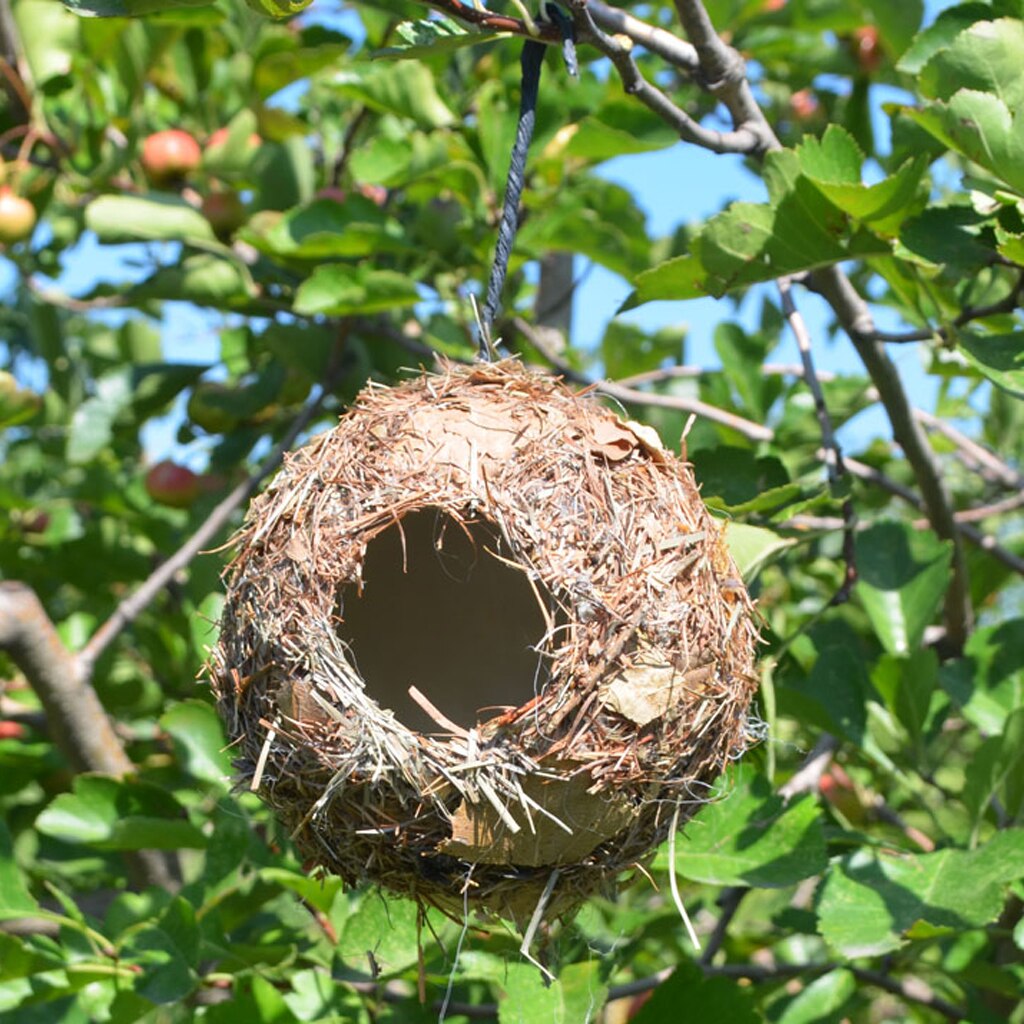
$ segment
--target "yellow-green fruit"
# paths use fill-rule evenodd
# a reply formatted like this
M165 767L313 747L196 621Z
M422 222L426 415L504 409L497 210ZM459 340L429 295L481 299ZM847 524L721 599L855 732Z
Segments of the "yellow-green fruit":
M208 433L217 434L229 432L239 426L241 420L229 410L228 404L234 394L234 389L220 382L200 382L194 389L187 405L187 413L192 422Z
M288 0L246 0L247 5L253 10L265 16L277 19L284 19L299 13L311 4L313 0L297 0L293 3Z

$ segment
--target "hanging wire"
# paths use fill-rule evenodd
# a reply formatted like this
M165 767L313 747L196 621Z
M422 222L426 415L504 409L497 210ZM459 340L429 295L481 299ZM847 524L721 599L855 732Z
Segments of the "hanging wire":
M524 185L527 156L535 125L540 78L546 45L535 39L526 39L521 54L521 99L515 139L511 154L497 242L484 304L479 321L479 360L490 361L495 358L495 342L492 336L493 325L498 312L512 249L519 224L519 206ZM570 75L578 76L574 26L566 14L552 3L542 3L540 20L552 22L560 29L563 59Z

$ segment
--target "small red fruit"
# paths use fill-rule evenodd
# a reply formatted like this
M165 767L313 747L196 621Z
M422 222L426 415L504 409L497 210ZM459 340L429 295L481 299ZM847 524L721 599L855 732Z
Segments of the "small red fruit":
M218 237L228 237L246 221L246 211L245 206L238 194L231 190L217 190L210 193L202 200L201 211L213 228Z
M792 94L790 98L790 107L795 119L802 121L810 120L816 113L818 109L818 101L813 91L809 89L802 89Z
M786 5L787 0L764 0L762 6L762 10L769 13L778 11Z
M37 218L35 208L30 201L16 194L8 185L0 187L0 244L11 244L24 240L32 234Z
M147 492L154 501L173 508L189 508L202 492L201 478L187 467L181 466L169 460L162 460L149 469L145 478L145 485Z
M388 198L388 191L384 186L369 184L361 184L356 187L361 195L375 203L379 207L384 206Z
M201 159L201 151L198 143L192 135L180 129L169 129L152 134L144 140L141 158L143 167L151 181L158 184L166 183L182 176L198 167Z
M879 31L874 25L862 25L852 33L852 44L853 54L861 70L869 75L877 70L881 63L883 56Z
M0 740L7 739L19 739L24 737L25 733L25 729L22 724L14 721L0 721Z

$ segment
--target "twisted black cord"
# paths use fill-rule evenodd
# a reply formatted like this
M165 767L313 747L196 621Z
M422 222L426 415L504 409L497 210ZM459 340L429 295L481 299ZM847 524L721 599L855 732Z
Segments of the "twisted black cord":
M546 45L529 38L524 44L521 55L521 99L515 140L512 150L495 253L480 321L479 359L490 362L494 354L492 330L498 311L512 249L519 224L519 205L525 181L525 170L529 146L534 132L540 78ZM545 4L545 13L560 29L563 40L563 55L570 74L578 75L572 23L564 13L552 4Z

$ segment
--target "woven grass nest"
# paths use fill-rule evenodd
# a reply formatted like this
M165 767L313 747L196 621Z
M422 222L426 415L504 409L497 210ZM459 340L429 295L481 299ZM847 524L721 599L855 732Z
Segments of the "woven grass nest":
M210 672L243 779L272 806L305 857L354 884L369 881L461 917L466 906L523 922L564 914L596 892L612 893L669 833L698 809L723 765L746 747L756 633L751 606L717 524L705 509L688 466L663 449L653 433L511 360L426 374L391 389L370 385L336 427L289 456L275 480L251 505L228 576L228 596Z

